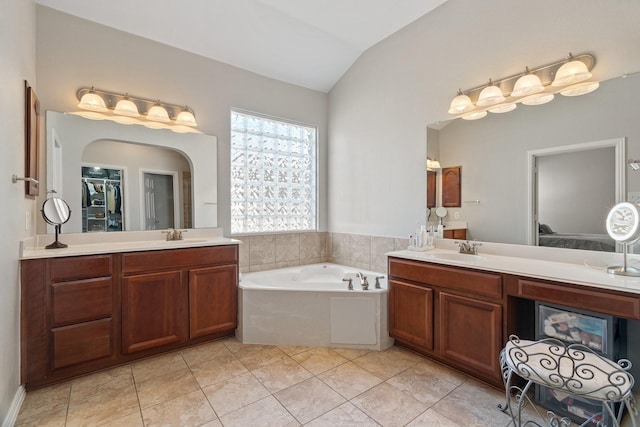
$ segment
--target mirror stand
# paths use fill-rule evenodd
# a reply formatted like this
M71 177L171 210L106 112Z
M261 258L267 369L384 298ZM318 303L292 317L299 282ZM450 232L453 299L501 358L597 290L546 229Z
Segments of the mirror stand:
M49 249L53 249L64 248L68 247L68 245L60 242L58 237L61 230L61 224L55 224L54 229L55 227L55 241L44 248Z
M628 243L622 243L623 247L623 266L611 266L607 267L607 273L617 275L629 276L634 277L640 277L640 269L633 267L628 265L627 259L628 249Z

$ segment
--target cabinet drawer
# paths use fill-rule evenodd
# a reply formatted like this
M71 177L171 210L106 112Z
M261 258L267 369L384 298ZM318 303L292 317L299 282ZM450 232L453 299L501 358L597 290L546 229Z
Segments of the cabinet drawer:
M51 259L50 264L50 278L51 282L76 280L110 276L112 275L112 255L96 255L94 256L86 256L58 258Z
M448 230L444 230L443 234L443 238L448 239L455 239L466 240L466 229L452 229Z
M389 266L389 276L445 287L448 289L463 291L487 297L498 299L502 298L502 277L499 275L479 272L447 267L431 264L398 259L390 259Z
M52 322L54 326L59 326L63 324L75 323L103 318L111 316L113 303L112 299L113 291L111 278L101 278L67 282L55 283L51 285L52 289Z
M163 268L179 269L193 266L237 263L237 245L205 247L194 248L128 253L122 255L122 268L123 274L133 273L147 271L157 271Z
M635 297L604 293L606 292L574 288L557 284L546 283L523 279L518 279L517 295L524 298L555 303L619 317L635 319L640 319L640 299Z
M63 367L104 357L109 357L112 353L112 319L104 319L95 321L52 329L53 341L53 368L56 369Z

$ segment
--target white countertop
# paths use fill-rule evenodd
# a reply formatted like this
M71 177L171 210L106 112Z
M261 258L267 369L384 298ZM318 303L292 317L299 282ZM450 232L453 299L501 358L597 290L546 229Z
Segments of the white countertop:
M120 232L72 233L59 235L59 241L69 246L65 248L53 249L45 249L46 246L55 241L54 234L36 235L28 238L20 242L20 259L47 258L99 254L142 251L226 245L243 243L239 240L222 237L222 228L199 228L197 229L189 229L183 233L183 240L166 241L166 235L160 230Z
M510 274L582 285L637 294L640 294L640 277L632 277L609 274L605 269L611 265L621 265L623 261L622 253L611 253L513 245L485 243L478 250L478 256L459 254L452 242L445 239L436 239L435 249L420 252L404 250L387 253L387 256L442 264ZM640 266L640 258L636 255L629 255L629 266Z

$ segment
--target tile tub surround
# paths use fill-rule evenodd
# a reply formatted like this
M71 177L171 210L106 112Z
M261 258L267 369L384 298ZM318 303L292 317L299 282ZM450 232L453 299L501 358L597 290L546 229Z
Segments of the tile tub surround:
M240 247L240 269L242 273L260 271L323 262L329 262L362 269L382 272L386 273L387 267L386 253L399 250L406 249L408 245L408 239L404 238L383 237L343 233L321 232L267 234L246 236L234 235L233 237L244 242Z
M98 425L146 426L159 425L200 426L242 426L263 425L286 426L447 426L451 427L490 426L506 427L511 420L495 407L503 402L504 394L472 379L404 349L393 347L381 352L322 348L245 345L229 338L141 361L27 393L15 426L47 425L64 426Z

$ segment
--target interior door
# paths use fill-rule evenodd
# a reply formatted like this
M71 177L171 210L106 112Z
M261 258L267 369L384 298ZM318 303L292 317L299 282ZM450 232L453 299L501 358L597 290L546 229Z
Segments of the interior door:
M143 176L144 184L145 224L145 230L153 230L160 229L175 228L174 205L174 179L173 175L144 172Z

